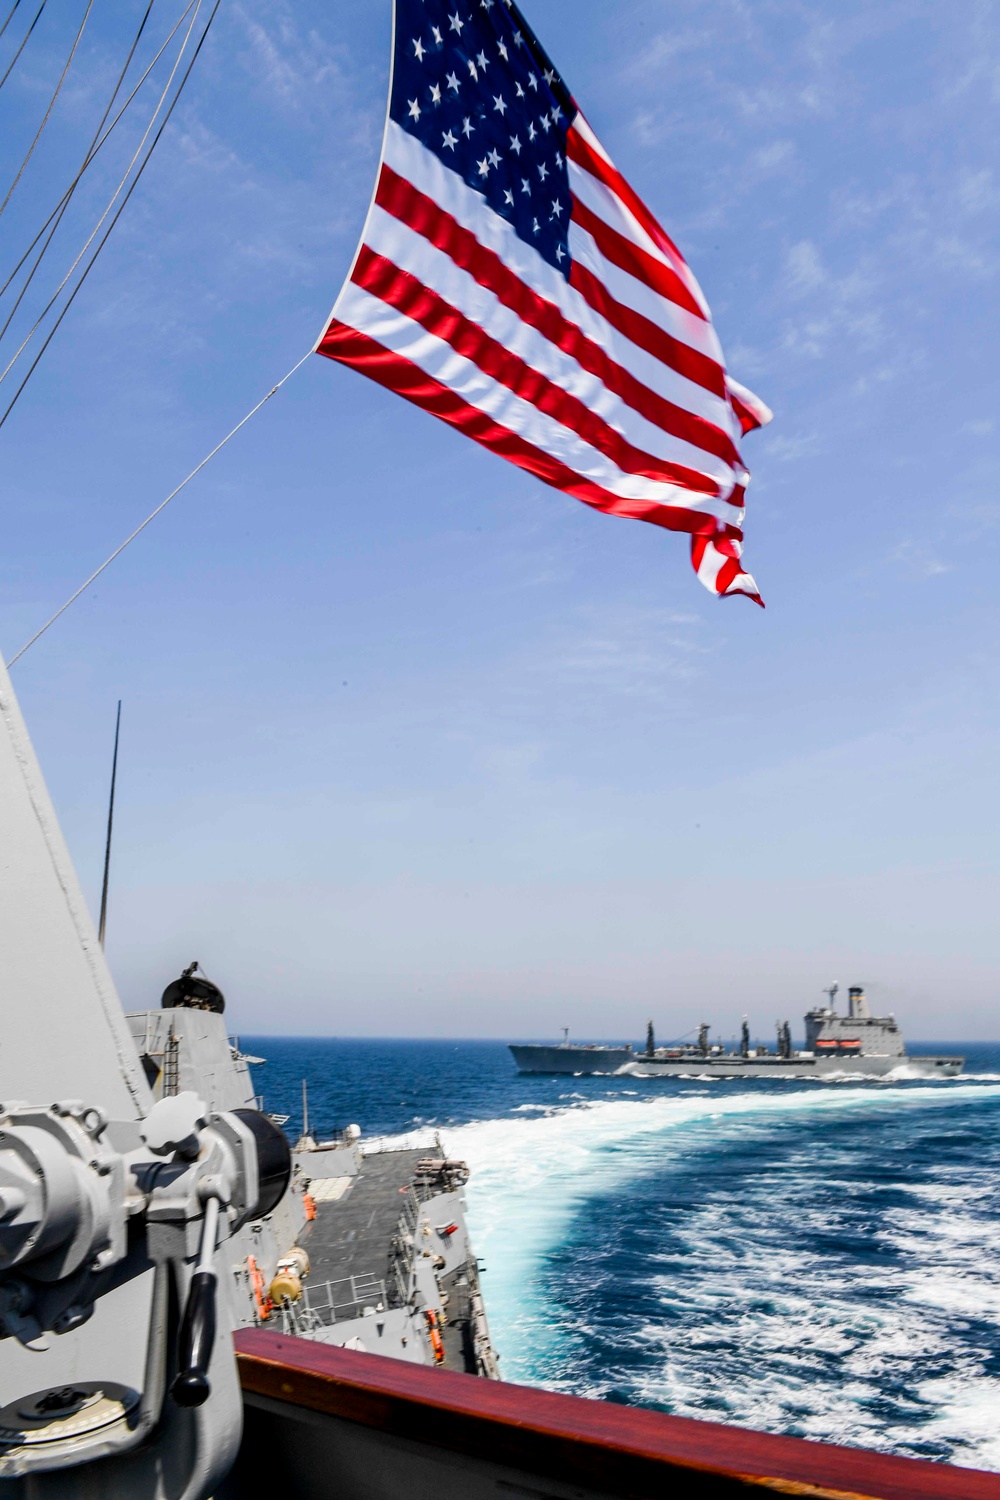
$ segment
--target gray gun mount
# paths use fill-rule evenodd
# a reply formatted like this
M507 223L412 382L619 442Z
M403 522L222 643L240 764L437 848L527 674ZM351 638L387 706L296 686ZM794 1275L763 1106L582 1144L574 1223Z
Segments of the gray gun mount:
M215 1315L215 1254L219 1240L274 1209L288 1182L291 1156L280 1130L249 1110L209 1113L197 1096L189 1093L159 1101L140 1124L117 1122L121 1136L136 1143L122 1150L111 1144L114 1130L101 1109L75 1100L43 1108L11 1104L0 1115L0 1338L13 1339L37 1357L46 1388L29 1390L0 1409L0 1481L31 1475L30 1494L155 1494L163 1444L177 1442L176 1427L198 1421L191 1409L205 1404L213 1393L236 1422L205 1422L193 1483L183 1494L203 1495L231 1461L239 1435L239 1395L228 1334ZM77 1379L78 1353L71 1342L63 1358L59 1340L82 1328L129 1283L151 1279L142 1388L116 1378L101 1380L101 1362L89 1361L86 1380ZM150 1482L135 1488L135 1473L108 1488L107 1462L134 1453ZM104 1334L121 1344L140 1331L110 1324ZM122 1373L117 1358L105 1358L110 1375Z

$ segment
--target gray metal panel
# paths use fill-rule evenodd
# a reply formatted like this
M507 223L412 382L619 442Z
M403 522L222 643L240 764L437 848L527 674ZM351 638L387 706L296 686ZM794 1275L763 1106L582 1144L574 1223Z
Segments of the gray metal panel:
M138 1118L149 1109L150 1096L123 1013L6 672L0 662L0 1003L3 1019L3 1042L0 1048L0 1098L41 1103L82 1096L118 1118Z

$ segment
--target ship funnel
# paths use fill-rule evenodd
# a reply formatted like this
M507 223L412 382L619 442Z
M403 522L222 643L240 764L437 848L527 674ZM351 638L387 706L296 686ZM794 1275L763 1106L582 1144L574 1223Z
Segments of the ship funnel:
M867 999L861 986L851 986L848 993L849 1003L849 1017L855 1019L868 1018L870 1014Z

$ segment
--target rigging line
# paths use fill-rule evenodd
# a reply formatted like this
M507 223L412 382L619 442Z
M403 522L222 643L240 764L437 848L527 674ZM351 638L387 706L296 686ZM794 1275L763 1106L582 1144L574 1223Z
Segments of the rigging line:
M129 177L142 151L170 90L200 12L202 0L197 0L197 7L169 76L142 138L109 202L87 240L47 304L0 375L0 384L6 378L52 308L97 235ZM2 427L82 286L130 198L159 140L186 83L220 2L215 0L215 6L196 47L190 63L177 89L161 125L137 171L116 213L47 336L37 357L29 368L24 380L0 420Z
M0 28L0 37L1 39L11 21L22 0L14 0L14 4Z
M86 9L75 38L70 53L42 121L23 161L0 207L0 217L3 214L31 158L51 115L83 34L95 0L87 0Z
M12 60L0 80L0 88L1 90L21 55L45 7L47 0L41 0L40 6ZM12 11L4 25L5 30L14 12ZM14 9L18 9L16 3Z
M6 664L12 667L152 522L180 492L229 442L281 388L315 352L311 349L268 391L244 417L201 461L64 603Z
M0 298L4 295L32 252L56 217L68 202L85 172L107 141L185 20L200 0L190 0L188 4L109 125L88 155L81 169L36 235L0 289Z
M146 11L102 117L88 147L79 171L56 211L50 218L0 293L1 297L19 269L50 223L51 229L28 275L0 332L0 341L5 336L40 266L72 198L73 194L97 148L97 144L132 61L154 4L156 0L149 0Z

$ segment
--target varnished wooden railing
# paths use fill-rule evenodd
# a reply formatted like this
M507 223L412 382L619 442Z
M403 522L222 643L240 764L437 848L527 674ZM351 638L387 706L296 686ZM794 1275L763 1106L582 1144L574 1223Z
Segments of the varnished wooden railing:
M275 1401L288 1408L326 1416L439 1451L533 1476L540 1478L614 1496L725 1497L769 1491L787 1495L874 1500L1000 1500L1000 1475L780 1436L484 1380L261 1331L244 1331L236 1337L241 1382L250 1407L258 1397L273 1414Z

